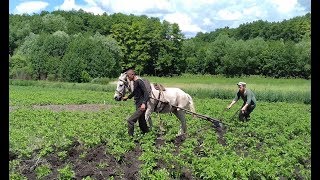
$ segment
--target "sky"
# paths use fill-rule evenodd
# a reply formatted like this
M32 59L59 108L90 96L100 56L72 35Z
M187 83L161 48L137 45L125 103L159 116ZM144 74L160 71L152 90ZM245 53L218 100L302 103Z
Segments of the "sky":
M88 12L98 15L99 14L107 13L108 15L116 13L139 15L145 15L149 17L158 17L161 21L165 20L171 23L177 23L182 33L188 38L193 37L199 32L205 33L214 31L219 28L229 27L230 28L237 28L241 24L248 23L259 20L271 22L279 22L290 19L297 16L302 16L311 11L311 0L9 0L9 14L22 14L26 13L31 15L35 13L37 14L43 11L47 11L51 12L55 10L77 10L81 9Z

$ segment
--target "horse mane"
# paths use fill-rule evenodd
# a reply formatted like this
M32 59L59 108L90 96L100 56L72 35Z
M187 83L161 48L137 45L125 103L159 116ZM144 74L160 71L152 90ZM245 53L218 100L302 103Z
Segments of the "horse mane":
M161 91L165 91L166 90L164 86L163 85L158 83L154 83L154 85L155 89Z

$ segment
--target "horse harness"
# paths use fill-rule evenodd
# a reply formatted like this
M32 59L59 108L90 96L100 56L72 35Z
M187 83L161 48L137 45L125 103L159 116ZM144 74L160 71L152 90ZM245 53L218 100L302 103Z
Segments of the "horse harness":
M156 83L153 84L155 89L159 91L158 97L156 98L152 98L155 97L154 93L152 92L151 83L146 79L139 78L144 82L149 95L152 99L156 100L156 103L153 111L159 113L163 110L166 104L168 104L169 103L160 100L162 94L163 96L163 91L165 91L165 87L164 89L163 85ZM119 81L122 81L126 87L127 88L129 88L128 82L122 79L119 79ZM118 91L118 93L122 95L123 93Z
M161 96L161 93L162 95L164 90L165 92L165 88L160 84L154 83L154 85L155 89L159 91L158 98L154 100L156 100L155 108L154 106L154 112L160 113L164 108L167 103L168 105L168 102L164 102L160 100ZM158 111L155 110L158 108ZM155 96L154 93L153 96Z

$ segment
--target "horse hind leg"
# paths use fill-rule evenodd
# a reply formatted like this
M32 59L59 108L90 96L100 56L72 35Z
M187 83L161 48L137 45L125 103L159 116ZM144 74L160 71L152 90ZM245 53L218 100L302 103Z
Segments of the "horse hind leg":
M150 130L152 129L153 125L151 117L149 116L147 120L146 119L147 123L147 124Z
M181 124L180 129L177 135L178 136L184 135L186 133L187 129L185 116L185 112L181 110L179 110L174 112L173 112L180 121Z

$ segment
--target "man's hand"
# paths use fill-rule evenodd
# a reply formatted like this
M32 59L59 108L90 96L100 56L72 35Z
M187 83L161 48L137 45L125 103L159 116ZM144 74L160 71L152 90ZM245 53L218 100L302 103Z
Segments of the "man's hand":
M243 113L247 110L248 104L245 104L241 109L242 113Z
M125 101L129 98L126 96L125 96L121 98L123 99L121 100Z
M141 104L140 109L142 111L146 110L145 109L145 104L143 104L145 103Z

